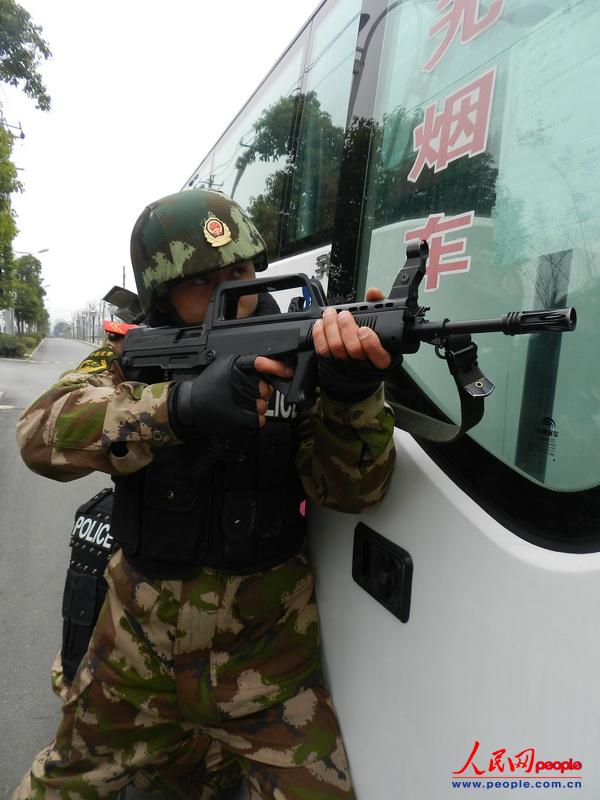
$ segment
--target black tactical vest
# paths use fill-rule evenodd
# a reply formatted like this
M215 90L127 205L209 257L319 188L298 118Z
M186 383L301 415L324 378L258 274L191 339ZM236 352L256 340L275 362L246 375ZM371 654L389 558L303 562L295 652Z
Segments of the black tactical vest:
M269 421L261 430L243 439L218 442L208 439L155 450L155 458L149 466L132 475L115 479L115 497L111 532L132 564L148 577L169 578L190 577L206 566L230 573L241 574L259 571L281 563L300 549L304 537L303 492L294 464L297 447L294 420Z
M281 563L300 550L304 537L304 493L294 464L298 445L294 410L277 392L271 397L266 425L259 431L235 440L219 441L208 438L154 450L154 460L149 466L130 476L115 479L115 495L111 534L120 544L129 561L145 575L164 579L190 577L206 566L234 574L253 573ZM277 303L267 293L259 294L255 316L278 313ZM168 318L157 312L148 321L152 326L170 324Z

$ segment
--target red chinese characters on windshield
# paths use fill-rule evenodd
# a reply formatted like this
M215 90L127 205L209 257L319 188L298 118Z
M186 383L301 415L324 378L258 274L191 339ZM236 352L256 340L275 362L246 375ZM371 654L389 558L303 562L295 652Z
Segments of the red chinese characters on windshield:
M471 41L493 25L499 18L504 8L505 0L493 0L487 12L480 16L480 0L438 0L436 7L436 12L440 13L450 6L449 11L430 28L428 39L433 39L437 34L446 29L444 36L433 54L422 68L426 73L435 70L460 30L459 44L463 45Z
M463 158L472 158L487 151L497 68L494 66L448 94L424 107L422 122L413 129L413 149L416 155L407 177L409 183L416 183L426 168L439 174L453 162ZM436 20L429 29L428 38L437 42L436 49L421 69L431 73L441 62L454 40L463 45L470 42L496 23L504 10L506 0L489 0L485 5L479 0L437 0L435 6ZM468 211L451 217L441 213L431 213L423 226L405 232L405 242L415 239L427 239L429 246L429 256L425 282L425 291L439 290L441 275L469 272L471 260L467 253L467 238L447 235L473 227L476 212Z
M474 217L474 210L454 217L447 217L444 213L434 214L429 216L424 226L406 231L404 237L405 242L424 239L428 241L429 251L425 280L425 291L431 291L439 289L440 275L446 273L467 272L470 268L470 256L465 256L467 242L466 238L457 238L452 241L447 242L445 238L447 233L469 228L473 225Z
M495 81L496 68L486 72L444 99L442 109L439 113L435 102L425 108L424 121L413 130L413 145L418 154L407 179L411 182L416 182L425 166L432 168L437 172L444 170L450 163L464 156L472 157L486 150Z

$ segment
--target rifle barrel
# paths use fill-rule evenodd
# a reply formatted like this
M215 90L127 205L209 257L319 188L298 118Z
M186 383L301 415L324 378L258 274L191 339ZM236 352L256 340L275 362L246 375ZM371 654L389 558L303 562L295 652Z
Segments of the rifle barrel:
M438 322L425 321L416 324L412 332L420 340L427 341L439 337L443 338L455 334L474 334L488 332L501 332L507 335L529 334L535 332L565 332L575 330L577 321L576 309L572 307L542 310L509 312L501 317L477 320L453 321L446 320Z

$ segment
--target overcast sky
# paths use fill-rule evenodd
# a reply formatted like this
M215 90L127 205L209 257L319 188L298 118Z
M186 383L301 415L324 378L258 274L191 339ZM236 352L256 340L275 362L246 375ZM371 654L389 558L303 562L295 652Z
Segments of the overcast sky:
M70 321L72 313L101 298L113 284L121 284L123 266L127 266L126 287L135 290L129 256L129 238L134 222L146 204L180 188L318 5L318 0L220 0L214 4L200 0L108 0L91 4L73 0L21 0L53 50L53 57L41 67L52 102L51 112L35 110L35 102L7 86L0 87L0 98L8 124L22 124L26 139L15 141L13 156L26 191L14 197L20 231L13 248L33 252L48 248L48 252L40 254L47 291L46 303L54 323L60 318Z

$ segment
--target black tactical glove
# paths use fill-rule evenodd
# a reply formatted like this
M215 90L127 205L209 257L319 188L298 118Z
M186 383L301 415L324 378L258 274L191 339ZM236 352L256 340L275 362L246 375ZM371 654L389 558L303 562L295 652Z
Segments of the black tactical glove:
M177 438L183 441L191 437L205 435L228 436L259 429L259 422L256 401L259 397L259 386L260 376L254 369L255 356L230 356L222 359L218 359L195 378L175 385L169 393L168 404L169 423Z
M333 357L318 356L319 385L324 392L334 400L350 404L359 402L366 399L375 392L381 382L402 365L402 355L394 357L389 367L380 369L373 365L371 361L350 358L340 359Z

